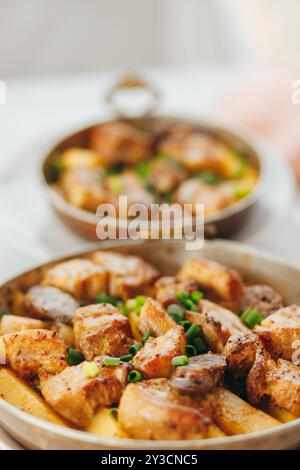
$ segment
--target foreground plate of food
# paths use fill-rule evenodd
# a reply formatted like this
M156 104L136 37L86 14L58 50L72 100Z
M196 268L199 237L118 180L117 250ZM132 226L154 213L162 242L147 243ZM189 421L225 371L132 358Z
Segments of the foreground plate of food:
M300 369L297 364L297 343L300 339L300 270L250 248L230 242L206 242L202 253L185 252L184 243L152 241L122 244L103 243L92 250L47 264L16 277L1 287L0 360L0 422L16 439L29 448L65 449L144 448L191 449L287 448L299 444L300 388Z

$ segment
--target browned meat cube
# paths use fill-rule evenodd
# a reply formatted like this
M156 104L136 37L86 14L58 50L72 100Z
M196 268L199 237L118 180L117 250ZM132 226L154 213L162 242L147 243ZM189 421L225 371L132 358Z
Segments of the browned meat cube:
M208 344L211 351L217 353L223 352L225 346L230 336L239 333L246 333L250 331L242 322L238 316L232 312L212 302L206 300L202 300L198 303L200 304L201 313L191 312L187 311L185 316L187 320L197 324L200 326L206 343Z
M127 385L121 398L118 413L118 420L124 430L132 437L136 439L169 440L198 439L209 436L209 428L212 423L208 415L203 411L198 403L181 396L172 390L169 379L153 379Z
M263 320L260 325L255 327L255 331L263 342L264 345L273 357L277 358L281 357L288 360L291 360L294 352L299 348L300 334L300 306L292 305L288 307L280 309Z
M178 300L176 294L179 291L190 293L197 290L198 286L196 282L192 280L180 281L173 277L162 277L156 282L154 287L155 289L155 296L158 301L166 308L171 304L178 303Z
M79 427L86 427L91 421L95 411L98 406L109 406L118 402L120 398L127 381L127 377L130 366L124 363L116 367L107 367L102 364L102 359L99 358L94 361L93 365L97 373L92 377L87 376L86 371L87 362L84 362L77 366L69 367L62 372L41 383L41 392L46 401L60 414L71 423Z
M43 284L49 286L55 286L69 293L79 300L91 300L99 293L107 290L107 286L108 278L106 270L92 262L88 260L78 258L58 264L46 270L43 277Z
M93 256L93 261L109 273L109 293L114 297L125 299L131 298L138 294L147 294L151 291L153 282L158 278L158 272L154 267L137 256L124 255L107 251L97 251Z
M96 150L100 157L103 165L114 166L121 162L123 163L132 164L136 163L144 159L149 155L151 142L148 135L128 124L121 122L111 122L113 123L103 124L93 127L90 138L90 145L91 149Z
M235 379L246 378L253 365L255 361L257 350L262 347L262 345L258 337L253 333L249 333L247 334L236 334L231 336L228 340L224 349L224 353L226 357L227 364L227 368L230 373Z
M209 291L211 290L215 293L222 299L229 302L240 304L240 300L244 290L243 282L239 273L218 263L203 259L191 259L187 261L179 272L177 277L181 280L186 280L191 279L196 281Z
M165 334L156 338L149 338L142 349L133 357L133 364L134 368L140 371L145 378L160 378L164 377L167 378L171 377L173 370L172 361L173 357L185 354L185 349L186 341L184 329L180 326L174 326Z
M194 396L198 398L213 391L222 381L226 366L226 362L225 357L221 354L215 354L209 353L193 357L189 359L189 364L185 366L176 367L175 372L172 378L171 383L172 387L182 394L186 394Z
M41 378L45 379L50 376L60 373L67 366L66 357L66 346L58 337L56 333L48 330L40 329L29 330L7 335L0 337L0 363L6 364L19 375L26 379L33 380L37 378Z
M159 336L163 335L176 325L176 324L159 302L149 297L142 308L140 315L138 319L137 326L138 330L142 336L146 333L150 332L153 336Z
M97 304L80 308L76 311L74 319L74 329L76 345L82 352L87 360L92 360L95 356L104 355L120 356L128 353L129 348L133 341L130 326L127 318L121 314L120 310L110 304Z
M282 296L278 293L271 287L267 285L261 284L246 286L243 295L241 299L241 311L251 308L257 309L264 317L266 317L277 310L283 307L283 300Z
M46 323L40 320L24 317L20 317L13 315L3 315L0 321L0 335L4 335L8 334L15 333L26 330L39 329L47 329L48 327Z
M79 303L70 295L55 287L49 287L37 285L30 288L24 296L22 302L22 309L25 315L44 320L51 320L65 323L71 325L75 311L79 308Z
M224 182L214 186L207 184L196 178L190 178L181 183L174 195L174 201L182 205L187 204L192 204L192 211L194 215L197 215L197 204L204 204L204 215L207 216L218 212L234 202L234 193L231 187Z
M65 196L68 202L79 208L94 212L96 212L98 206L108 201L108 196L106 188L104 186L103 178L99 169L89 168L75 168L63 171L63 172L60 178L60 185Z
M158 193L162 194L166 194L171 192L178 187L179 184L187 177L187 173L185 169L175 160L167 158L162 158L158 157L150 162L149 169L149 178L154 188Z

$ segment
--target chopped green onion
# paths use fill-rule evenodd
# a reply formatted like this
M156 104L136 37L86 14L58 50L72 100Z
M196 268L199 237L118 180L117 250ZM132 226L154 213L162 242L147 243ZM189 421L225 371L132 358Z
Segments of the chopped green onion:
M67 348L67 361L69 365L74 366L79 364L83 362L85 359L82 353L78 350L70 348Z
M141 306L143 306L145 303L147 299L147 297L143 295L139 295L135 297L136 303L136 305Z
M135 310L136 306L137 306L136 299L128 299L126 303L126 306L130 311Z
M100 371L100 370L98 366L95 362L87 362L83 364L83 371L87 379L88 378L93 378L97 377Z
M184 305L187 310L194 311L198 311L198 308L196 304L189 298L185 300Z
M220 179L211 171L204 171L199 174L199 178L206 184L210 185L214 185L220 182Z
M244 311L240 318L248 327L252 329L255 325L260 324L261 322L264 318L258 310L253 308L248 308L248 309Z
M109 183L112 191L117 194L121 193L123 188L122 182L119 176L118 175L114 175L109 178L111 178Z
M109 407L109 412L112 418L116 420L118 419L118 408L116 407L111 407L110 409Z
M170 315L175 322L178 323L182 322L184 319L184 309L178 305L176 304L173 304L169 305L167 310L169 315Z
M137 382L141 380L142 379L142 375L139 371L135 370L133 370L129 372L128 377L128 382Z
M182 303L183 303L189 298L189 294L187 292L181 291L177 291L176 294L177 299Z
M58 160L52 164L49 169L49 177L51 181L57 181L61 173L65 168L65 166L62 161Z
M120 310L121 310L124 315L127 316L129 312L129 310L126 304L120 301L119 301L116 303L116 307Z
M197 352L197 354L199 354L203 353L207 351L207 347L202 337L201 336L197 336L192 340L192 344L195 348Z
M241 199L247 196L250 192L250 191L249 187L240 185L242 186L239 186L234 189L234 196L239 199Z
M116 306L119 301L111 296L104 292L103 292L94 297L94 301L93 299L94 303L108 303L113 305Z
M165 194L164 198L165 202L170 203L174 202L173 201L173 193L169 193Z
M184 366L189 364L189 358L185 355L181 355L183 356L177 356L172 359L172 365L176 367L179 366Z
M180 323L180 324L184 329L185 331L189 331L188 330L192 325L193 324L189 321L185 320Z
M138 352L138 351L142 349L142 344L137 342L136 342L130 346L129 350L132 355L136 355Z
M192 325L188 330L186 333L186 338L190 341L194 339L194 338L198 336L201 330L199 326L195 324L192 324Z
M83 307L87 305L88 304L84 301L79 301L80 308L81 307Z
M193 302L198 303L204 296L203 292L202 292L198 290L196 290L191 293L190 297Z
M149 338L153 336L151 332L146 332L148 333L145 333L142 339L142 343L145 344Z
M103 364L107 366L118 366L120 364L121 360L119 357L115 357L105 356L103 359Z
M195 347L192 345L186 345L185 351L187 356L190 357L196 356L197 355L197 351Z
M133 356L132 354L126 354L128 355L124 355L120 357L120 361L123 362L128 362L132 360Z
M236 174L236 178L242 178L244 175L246 171L249 167L249 166L248 162L241 158L241 160L238 168Z
M149 171L149 162L147 161L145 161L140 163L136 166L136 170L139 175L140 176L144 179L148 177Z

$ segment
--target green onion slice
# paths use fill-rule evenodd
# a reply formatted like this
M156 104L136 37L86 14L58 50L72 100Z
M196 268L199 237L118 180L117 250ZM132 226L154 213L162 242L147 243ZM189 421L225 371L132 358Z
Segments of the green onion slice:
M128 377L128 382L137 382L141 380L142 379L142 375L139 371L135 370L133 370L129 372Z
M176 304L173 304L169 305L167 310L169 315L171 316L176 323L179 323L183 321L184 319L184 309L178 305Z
M103 359L103 364L107 366L116 366L120 365L121 359L119 357L115 357L105 356Z
M198 336L201 330L199 326L195 324L192 324L192 325L188 330L186 333L186 338L190 341L194 339L194 338Z
M85 359L83 355L79 350L70 348L67 348L67 361L69 365L74 366L79 364L83 362Z
M181 355L183 356L175 356L172 360L172 365L176 367L179 366L184 366L189 364L189 358L185 355Z
M253 308L249 308L243 312L240 318L248 327L252 329L254 326L260 324L261 322L264 318L258 310Z

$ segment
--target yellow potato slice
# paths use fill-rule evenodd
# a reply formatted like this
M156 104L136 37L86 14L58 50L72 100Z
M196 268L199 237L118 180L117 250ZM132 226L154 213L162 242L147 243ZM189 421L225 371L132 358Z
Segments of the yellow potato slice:
M86 428L86 431L95 434L108 437L119 437L128 438L129 436L122 429L115 418L111 414L109 408L99 408L96 413L91 424Z
M83 148L74 148L67 149L63 154L60 160L64 168L70 169L79 168L95 168L101 166L101 159L98 153L92 150Z
M134 311L132 311L128 314L128 318L132 332L134 339L139 342L142 340L142 337L138 330L137 326L139 318L138 314Z
M49 422L66 427L69 425L53 411L46 403L26 382L21 379L12 371L4 367L0 367L0 397L7 402L16 407L34 416Z
M290 412L289 411L275 405L270 404L266 404L262 409L276 419L283 423L286 423L294 420L298 417L294 415Z

